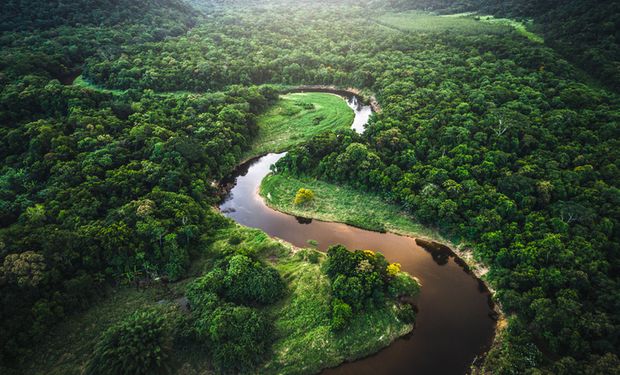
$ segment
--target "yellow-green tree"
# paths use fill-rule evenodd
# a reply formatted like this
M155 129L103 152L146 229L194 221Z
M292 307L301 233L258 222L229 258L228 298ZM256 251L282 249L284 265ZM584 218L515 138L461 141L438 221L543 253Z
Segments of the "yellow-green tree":
M294 199L294 205L302 205L306 204L310 202L314 199L314 193L312 190L304 188L300 188L297 192Z

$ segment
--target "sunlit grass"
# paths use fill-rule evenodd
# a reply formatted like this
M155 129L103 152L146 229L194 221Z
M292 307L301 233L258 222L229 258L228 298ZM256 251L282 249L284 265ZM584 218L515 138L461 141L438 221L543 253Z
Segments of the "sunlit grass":
M510 29L505 25L484 23L477 21L471 17L448 17L438 16L430 13L417 11L407 11L409 12L391 13L386 13L378 17L377 22L383 25L404 31L421 32L425 32L432 33L437 32L452 31L464 34L499 33L505 33Z
M524 36L530 40L539 43L544 43L543 37L535 33L528 30L526 23L519 21L511 19L505 18L497 18L490 16L479 16L480 21L493 24L500 24L507 25L513 28L520 34Z
M341 222L369 230L380 231L388 231L401 234L434 238L441 238L435 231L415 222L414 218L404 213L398 205L389 203L377 195L366 192L361 192L351 188L337 185L311 178L297 177L286 174L267 175L261 184L260 193L265 199L268 205L276 209L293 215L329 221ZM316 196L310 204L300 206L292 204L296 191L302 187L311 189Z
M270 152L278 152L286 150L293 146L306 141L315 135L329 130L348 129L353 122L354 114L342 98L336 95L325 93L291 93L293 94L282 95L276 104L258 118L259 133L252 145L251 150L247 153L246 158L260 155Z
M480 16L473 12L459 13L439 16L431 13L416 11L407 11L409 12L391 13L386 13L380 16L377 21L381 24L405 31L422 32L435 32L452 31L465 34L504 33L512 29L532 41L539 43L545 42L542 37L528 30L526 23L511 19L503 18L496 18L492 16Z

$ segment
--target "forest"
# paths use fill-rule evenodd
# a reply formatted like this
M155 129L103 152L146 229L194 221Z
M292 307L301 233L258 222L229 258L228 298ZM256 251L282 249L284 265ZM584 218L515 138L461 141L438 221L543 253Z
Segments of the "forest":
M219 373L314 373L387 346L360 335L374 318L378 329L393 328L395 338L413 329L415 310L405 301L425 288L378 252L333 246L324 254L314 249L293 250L260 232L239 227L215 209L224 194L221 184L246 157L288 149L270 178L286 185L286 178L336 185L390 204L422 226L464 245L489 271L485 278L507 319L507 328L499 330L490 351L472 372L499 374L612 374L620 372L620 96L619 3L592 1L385 0L304 2L299 0L256 1L158 0L72 1L6 0L0 6L0 373L182 373L184 362ZM281 132L286 119L269 120L270 114L314 109L311 104L293 104L286 90L299 85L329 85L374 94L382 106L359 135L330 115L327 101L314 131L289 129L288 140L276 146L266 143ZM107 302L130 295L140 299L125 305L140 308L113 318L68 368L54 366L50 333L84 317ZM312 327L313 336L332 338L333 352L307 354L307 358L282 358L285 346L305 348L299 327ZM481 14L516 20L545 42L530 40L508 23L482 21ZM188 312L156 302L171 295L186 298ZM156 278L172 291L133 292ZM316 282L314 298L299 283ZM353 336L363 348L345 346Z

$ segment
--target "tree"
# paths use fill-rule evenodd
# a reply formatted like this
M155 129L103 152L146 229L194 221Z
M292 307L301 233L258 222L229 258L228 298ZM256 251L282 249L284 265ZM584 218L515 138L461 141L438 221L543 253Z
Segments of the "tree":
M37 287L45 277L45 271L46 267L43 255L33 251L27 251L17 254L10 254L5 257L3 264L0 268L0 281L16 283L18 287Z
M348 323L353 316L351 307L346 303L339 299L335 298L332 302L332 315L331 326L334 331L339 331L346 327Z
M300 188L297 192L294 199L293 203L296 205L305 205L313 201L315 196L313 191L309 189L304 188Z
M162 314L154 310L137 311L124 320L114 325L104 332L96 345L91 359L85 371L86 375L127 374L147 374L162 373L167 371L167 362L171 345L171 340Z

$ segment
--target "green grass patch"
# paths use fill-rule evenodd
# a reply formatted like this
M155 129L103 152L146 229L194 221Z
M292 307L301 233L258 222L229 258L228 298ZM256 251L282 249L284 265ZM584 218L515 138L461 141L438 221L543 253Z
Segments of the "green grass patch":
M378 17L377 22L386 26L404 31L421 32L437 32L452 31L464 34L504 33L513 29L521 35L532 41L539 43L545 42L541 36L532 32L528 29L530 23L504 18L496 18L492 16L480 16L473 12L443 15L438 15L426 12L416 11L407 11L409 12L389 13L385 13Z
M122 95L127 92L127 90L109 89L101 87L92 83L88 81L80 74L73 82L73 86L84 88L111 94L116 95Z
M482 22L493 24L507 25L513 28L520 34L530 40L537 43L544 43L543 37L535 33L528 30L528 26L531 24L531 20L527 23L519 21L513 19L503 18L496 18L493 16L487 15L489 16L483 16L475 17Z
M322 93L292 93L290 94L282 95L276 104L258 118L259 132L252 145L251 150L247 153L246 158L257 156L270 152L280 152L288 149L295 145L306 141L317 134L330 130L347 129L351 126L355 115L352 110L342 98L334 94Z
M260 193L271 208L294 215L328 221L342 222L365 229L383 232L388 231L401 234L438 239L442 238L434 231L418 223L410 216L406 214L395 204L388 203L379 196L371 193L361 192L351 188L340 186L311 178L297 177L286 174L267 175L261 184ZM294 205L293 200L296 193L301 188L307 188L313 190L315 197L310 203L303 205Z
M449 17L439 16L431 13L418 11L408 11L395 13L390 12L380 15L376 20L379 24L403 31L425 33L433 33L451 31L463 34L500 33L504 33L508 30L508 26L503 24L495 24L479 22L469 15L465 17Z

